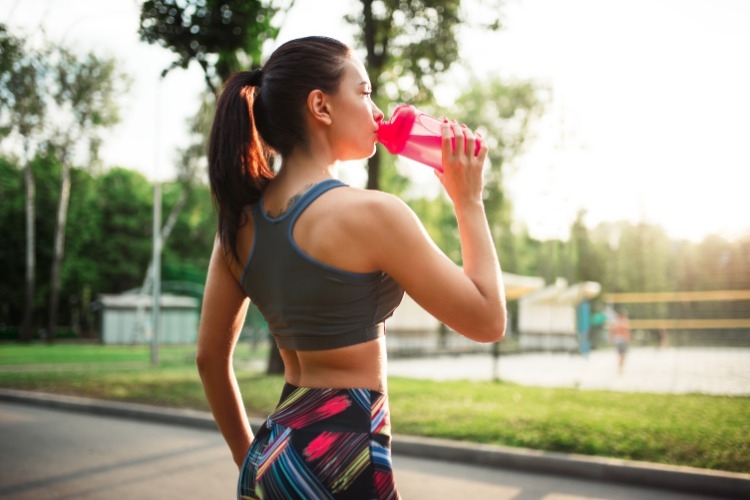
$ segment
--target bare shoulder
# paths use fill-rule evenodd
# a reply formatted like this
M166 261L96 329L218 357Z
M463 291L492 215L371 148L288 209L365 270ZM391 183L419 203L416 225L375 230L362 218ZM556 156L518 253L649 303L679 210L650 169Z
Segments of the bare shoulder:
M412 212L406 204L395 196L383 192L347 187L342 187L329 191L305 209L294 229L294 238L298 246L315 259L337 268L353 272L370 272L376 270L383 270L383 255L388 254L387 247L395 239L402 242L405 238L399 238L400 234L414 233L416 231L405 229L412 217Z
M387 272L394 264L393 257L403 255L408 248L420 252L427 253L433 245L417 215L404 201L394 195L380 191L354 188L337 189L336 199L332 199L327 208L332 211L328 226L329 234L336 234L340 237L339 241L345 241L350 250L361 254L368 265Z
M352 225L352 229L359 231L393 230L394 226L416 220L416 216L409 206L397 196L381 191L347 187L337 190L335 203L331 207L336 213L336 218L339 222Z

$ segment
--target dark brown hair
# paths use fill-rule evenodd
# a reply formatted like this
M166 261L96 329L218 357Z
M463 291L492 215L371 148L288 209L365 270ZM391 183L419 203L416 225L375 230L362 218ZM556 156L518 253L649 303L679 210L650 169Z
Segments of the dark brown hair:
M213 200L218 210L218 232L221 245L239 261L237 250L237 231L245 222L244 207L258 200L267 184L274 176L272 165L274 154L289 155L296 147L306 147L308 139L304 111L309 92L319 89L328 94L335 94L338 90L346 59L350 56L350 49L344 44L328 37L307 37L286 42L275 50L263 67L251 72L246 71L235 73L228 79L218 100L208 146L208 173Z

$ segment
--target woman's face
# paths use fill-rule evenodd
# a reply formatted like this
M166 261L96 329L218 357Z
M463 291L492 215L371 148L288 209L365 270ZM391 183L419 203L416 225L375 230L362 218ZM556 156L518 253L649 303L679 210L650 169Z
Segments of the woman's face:
M337 95L331 96L332 110L332 123L331 127L332 143L338 160L342 161L366 158L374 155L377 136L378 123L383 119L383 114L371 99L372 88L366 71L362 63L358 59L350 58L346 61L339 89Z

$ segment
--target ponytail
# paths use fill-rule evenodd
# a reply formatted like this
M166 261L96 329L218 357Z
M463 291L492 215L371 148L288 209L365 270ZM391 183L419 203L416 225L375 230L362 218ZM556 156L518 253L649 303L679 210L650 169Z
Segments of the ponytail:
M244 207L260 199L263 190L274 174L269 165L272 159L272 154L257 132L253 107L262 79L262 71L258 69L251 72L237 72L229 78L217 102L216 112L210 134L208 149L208 171L213 200L218 210L218 234L221 243L239 262L240 258L237 250L237 230L247 222Z
M308 137L304 112L306 99L312 90L319 89L331 95L337 93L346 60L350 57L350 49L344 44L328 37L307 37L287 42L275 50L261 70L238 72L229 78L218 100L208 145L208 170L213 199L219 214L218 229L219 238L224 248L240 261L236 246L238 229L248 222L244 208L259 199L265 187L275 174L269 166L275 153L287 158L296 148L307 146Z

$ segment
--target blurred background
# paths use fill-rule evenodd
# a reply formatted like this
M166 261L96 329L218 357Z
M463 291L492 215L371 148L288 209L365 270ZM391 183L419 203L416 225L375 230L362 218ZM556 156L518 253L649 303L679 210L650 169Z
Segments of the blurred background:
M502 349L587 351L608 346L607 324L617 308L628 308L637 344L659 346L668 335L669 345L750 347L750 159L750 65L749 4L740 0L556 1L550 0L292 1L136 0L0 0L1 57L0 78L0 221L4 230L0 254L0 337L10 340L86 339L108 343L149 343L154 337L151 321L158 322L162 342L194 342L203 282L215 230L215 217L206 181L204 150L215 96L230 72L259 66L279 43L305 35L329 35L350 44L369 69L376 103L388 114L403 101L435 115L453 117L483 132L492 147L485 197L491 228L506 276L511 312L511 335ZM438 245L460 265L460 252L454 216L430 168L391 156L382 148L371 160L340 165L340 177L352 185L395 192L413 207ZM391 323L393 351L413 354L490 348L465 345L408 302ZM246 338L266 342L263 322L251 312ZM162 313L154 320L151 296L156 293Z

